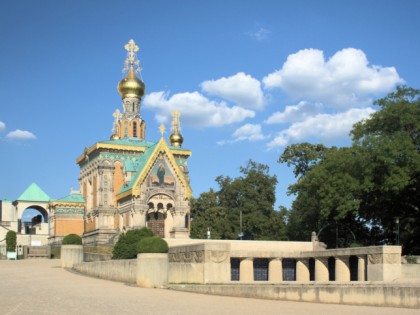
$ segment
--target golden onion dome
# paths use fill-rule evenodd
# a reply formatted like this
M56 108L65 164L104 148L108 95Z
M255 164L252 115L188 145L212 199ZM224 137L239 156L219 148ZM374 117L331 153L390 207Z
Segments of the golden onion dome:
M140 99L144 94L145 92L145 86L144 82L139 79L136 74L132 66L130 69L127 75L119 82L118 87L118 91L122 98L123 99L127 97L135 97Z
M177 147L181 147L183 142L183 138L181 134L176 130L175 131L175 132L171 134L171 136L169 138L171 145Z

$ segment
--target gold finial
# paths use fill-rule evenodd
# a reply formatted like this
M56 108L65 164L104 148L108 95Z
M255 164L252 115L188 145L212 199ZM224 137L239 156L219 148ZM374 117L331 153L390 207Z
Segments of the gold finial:
M171 115L173 117L171 130L173 131L173 132L169 138L171 145L178 147L181 147L183 142L183 138L181 134L180 133L181 128L180 127L180 113L178 110L174 110Z
M118 122L121 119L122 115L120 111L118 110L120 109L115 109L117 110L113 113L114 121L112 131L114 135L116 131L117 130Z
M171 130L174 131L180 131L180 112L178 110L174 110L171 114L173 118L172 122L172 126Z
M136 54L139 49L139 48L135 43L133 39L131 39L124 47L127 51L127 57L125 61L125 65L123 71L124 72L128 71L131 68L133 68L135 72L139 72L141 69L139 63L139 61Z
M159 128L160 130L160 134L161 132L162 138L164 136L165 128L163 124L161 124Z

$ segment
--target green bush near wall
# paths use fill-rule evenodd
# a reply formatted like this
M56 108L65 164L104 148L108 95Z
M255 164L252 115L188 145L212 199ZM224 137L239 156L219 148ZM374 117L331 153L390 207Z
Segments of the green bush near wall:
M66 236L65 236L62 241L62 245L82 245L82 238L78 235L74 234L70 234Z
M51 259L60 259L61 257L61 246L52 246L51 249Z
M5 238L6 242L6 251L9 252L14 252L16 251L17 239L17 235L15 231L8 231Z
M141 239L137 244L137 252L140 253L168 253L168 246L167 242L163 239L159 237L148 237Z
M130 230L125 234L121 234L118 241L114 247L112 253L113 254L112 259L135 259L137 256L137 244L142 238L154 236L151 230L147 228L141 228L143 229Z

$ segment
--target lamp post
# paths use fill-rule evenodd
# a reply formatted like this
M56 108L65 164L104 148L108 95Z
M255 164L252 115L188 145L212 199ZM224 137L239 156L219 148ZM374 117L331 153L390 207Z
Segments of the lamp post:
M398 216L396 219L395 217L396 229L396 245L400 245L400 234L399 236L400 232L399 220Z
M242 241L243 236L243 232L242 221L242 210L240 210L240 232L238 236L239 236Z

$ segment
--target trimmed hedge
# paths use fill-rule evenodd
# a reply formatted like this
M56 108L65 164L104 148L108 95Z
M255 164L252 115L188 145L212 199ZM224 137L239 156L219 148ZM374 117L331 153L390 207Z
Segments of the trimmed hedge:
M140 253L168 253L168 246L167 242L163 239L159 237L148 237L141 239L137 244L137 252Z
M129 231L125 234L121 234L118 241L115 245L112 251L112 259L135 259L137 256L137 248L136 246L139 241L144 238L153 236L153 232L145 227L143 228Z
M9 252L14 252L16 251L17 239L17 235L15 231L8 231L5 238L6 242L6 251Z
M70 234L66 236L65 236L62 241L62 245L82 245L82 238L78 235L74 234Z

